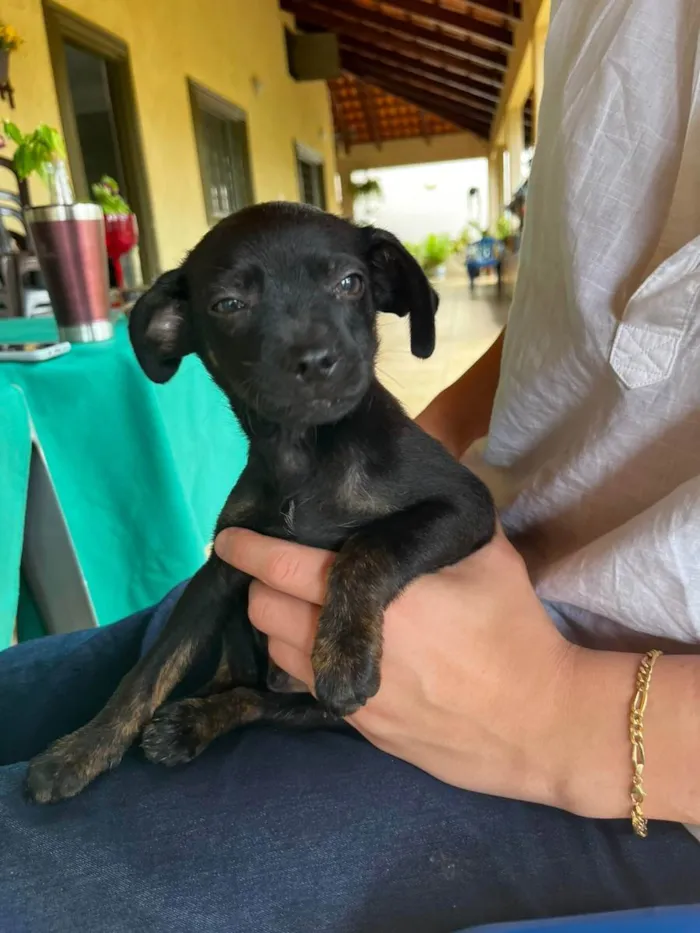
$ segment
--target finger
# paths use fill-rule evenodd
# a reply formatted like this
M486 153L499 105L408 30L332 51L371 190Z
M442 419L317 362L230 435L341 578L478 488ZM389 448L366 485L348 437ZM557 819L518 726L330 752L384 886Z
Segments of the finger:
M319 611L317 606L280 592L257 581L252 582L249 593L248 612L250 620L257 629L270 637L284 642L291 647L310 655L311 653L317 627Z
M269 655L275 664L291 676L305 684L313 694L314 678L309 655L277 639L271 639L268 644Z
M321 605L324 599L328 572L335 555L329 552L264 536L244 529L229 529L220 533L215 542L215 551L220 558L278 591Z

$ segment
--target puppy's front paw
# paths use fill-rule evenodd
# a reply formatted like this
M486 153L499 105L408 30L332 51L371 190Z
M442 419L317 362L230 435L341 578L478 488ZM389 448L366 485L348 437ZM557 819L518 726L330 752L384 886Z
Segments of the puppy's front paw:
M205 700L200 698L194 698L168 704L157 710L152 720L144 729L141 744L146 757L150 762L172 766L187 763L199 755L209 743L208 731L206 727Z
M80 731L57 741L44 752L30 761L24 784L24 795L29 801L42 804L53 803L73 797L82 791L93 779L111 764L103 761L99 748L89 735L83 735Z
M317 640L312 655L312 663L315 679L315 693L320 703L335 716L346 717L366 704L368 700L377 693L380 683L380 662L379 653L372 645L364 642L346 644L321 635Z

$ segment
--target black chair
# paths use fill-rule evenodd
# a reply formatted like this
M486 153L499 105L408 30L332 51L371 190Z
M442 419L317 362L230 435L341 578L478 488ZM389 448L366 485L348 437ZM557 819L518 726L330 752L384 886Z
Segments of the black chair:
M18 178L11 160L0 156L0 166L11 173L15 182L16 192L0 188L0 300L3 306L0 310L0 316L18 317L26 314L25 288L29 286L36 288L44 288L39 266L30 232L24 216L24 208L30 206L29 194L27 182ZM21 231L7 226L6 220L11 220L21 227Z

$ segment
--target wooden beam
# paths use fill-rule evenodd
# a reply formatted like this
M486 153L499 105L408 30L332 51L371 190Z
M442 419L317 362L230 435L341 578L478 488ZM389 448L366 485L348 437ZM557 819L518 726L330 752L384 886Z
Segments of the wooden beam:
M342 36L340 40L340 50L376 59L384 64L405 68L425 78L435 79L453 86L465 87L468 93L497 104L500 98L499 89L474 77L466 68L445 68L417 57L402 54L391 49L382 49L380 55L376 54L379 50L351 37Z
M441 85L437 85L428 79L422 79L403 70L381 64L363 56L344 54L342 58L342 66L354 74L367 74L377 78L386 77L400 82L402 86L415 88L421 91L432 94L436 97L455 102L457 105L467 107L473 110L485 112L490 120L496 108L493 104L471 96L460 90L455 90Z
M497 14L511 22L517 23L521 18L521 5L519 0L469 0L469 4L472 8L479 9L492 14Z
M381 78L367 75L368 81L390 94L440 117L463 129L468 130L484 138L488 137L490 122L483 114L472 114L468 110L453 103L417 89L403 86L401 82L382 76Z
M499 100L499 95L491 89L487 92L473 86L470 81L443 69L439 69L428 66L409 58L388 53L380 58L376 57L361 44L349 43L344 40L340 43L341 58L348 56L356 56L390 69L398 73L406 74L429 83L446 87L460 92L469 98L478 99L495 107Z
M423 45L447 49L461 57L505 73L508 62L507 55L503 52L484 48L470 41L382 13L374 8L360 8L345 0L334 0L327 6L319 0L281 0L281 7L284 11L299 15L304 19L324 25L322 19L332 13L333 17L341 21L340 32L345 28L359 25L363 27L372 26L379 30L406 37L416 43L413 54L420 55L420 49Z
M375 28L350 23L330 13L319 12L314 14L316 21L298 19L299 28L327 29L339 35L342 41L362 45L367 53L375 55L383 61L387 53L400 56L423 66L438 67L468 78L472 83L477 79L481 88L490 88L494 93L498 94L502 85L502 73L479 65L446 51L426 46L418 47L416 43L393 36ZM300 0L282 0L283 4L287 1L290 6L295 5L302 6Z
M510 29L477 19L463 12L448 8L426 0L382 0L383 6L390 6L402 12L416 15L440 25L447 25L463 31L466 35L481 41L485 41L507 51L513 47L513 36ZM358 12L362 13L365 8L358 8Z
M503 91L492 126L491 145L497 145L504 140L507 114L509 110L522 105L532 89L531 80L524 80L530 70L533 40L538 22L542 21L549 10L550 4L549 0L528 0L528 4L522 3L523 17L514 30L515 45L509 57L509 67L504 78Z
M382 139L378 128L368 87L362 80L357 80L356 83L357 90L369 135L378 150L381 150Z

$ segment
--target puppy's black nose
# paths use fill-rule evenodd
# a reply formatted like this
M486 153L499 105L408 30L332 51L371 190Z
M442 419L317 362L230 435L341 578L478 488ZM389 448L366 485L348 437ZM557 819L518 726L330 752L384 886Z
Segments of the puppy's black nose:
M339 358L336 353L327 349L304 350L299 356L296 363L296 376L305 381L310 380L328 378L338 366Z

